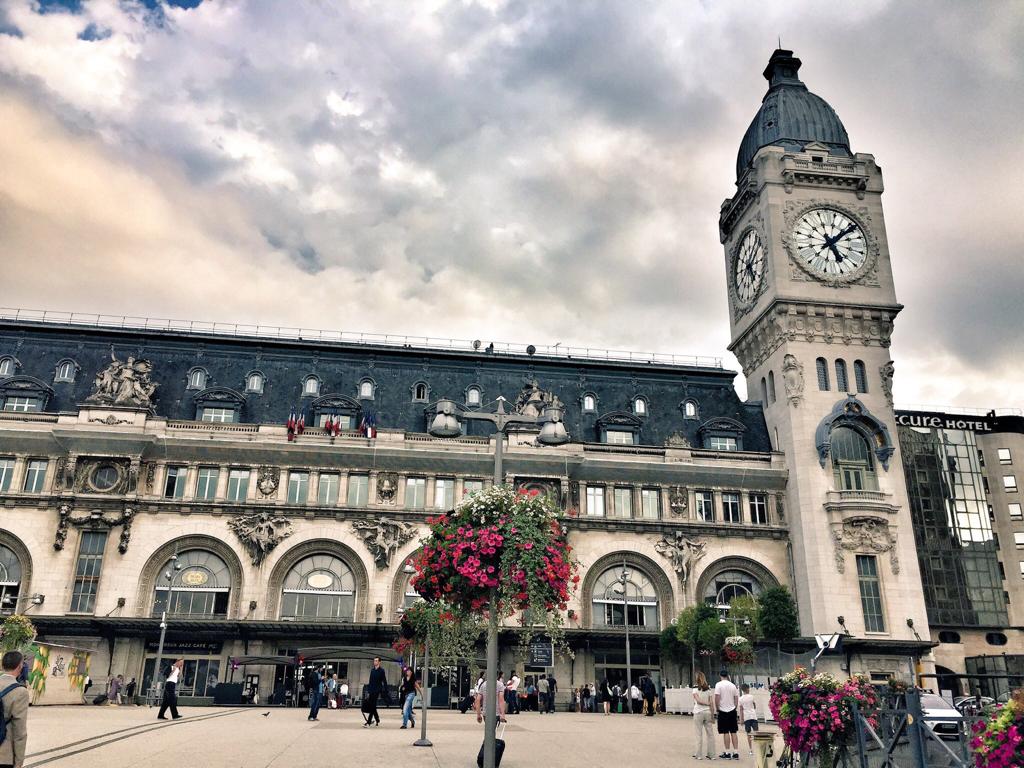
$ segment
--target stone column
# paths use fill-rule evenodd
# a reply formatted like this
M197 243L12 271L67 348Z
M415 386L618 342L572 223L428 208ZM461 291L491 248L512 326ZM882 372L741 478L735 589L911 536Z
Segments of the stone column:
M308 488L307 503L312 504L318 504L319 496L319 484L320 472L317 468L309 471L309 481Z
M222 500L226 498L227 492L227 485L231 467L229 466L218 466L218 476L215 497L218 500Z

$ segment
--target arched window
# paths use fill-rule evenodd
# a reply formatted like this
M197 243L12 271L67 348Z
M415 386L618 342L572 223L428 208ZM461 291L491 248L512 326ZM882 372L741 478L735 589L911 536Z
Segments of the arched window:
M698 404L695 400L689 399L684 402L683 407L683 414L685 419L695 419L699 418Z
M309 375L304 379L303 386L303 396L315 396L319 395L321 382L317 376L313 375Z
M768 394L770 402L773 403L776 401L775 379L773 371L769 371L768 378Z
M827 361L823 358L819 357L816 361L817 378L819 390L824 391L829 391L830 387L828 366Z
M595 395L591 393L584 393L582 400L582 409L584 413L594 413L597 409L597 399Z
M768 395L766 379L765 377L762 377L761 382L761 391L762 403L767 406L768 403Z
M70 360L63 360L56 366L54 382L73 382L75 379L77 368L76 364Z
M757 596L762 591L762 586L758 579L746 571L735 569L727 569L716 574L708 583L703 596L706 603L717 606L727 606L735 598L745 596Z
M856 389L858 393L868 393L868 386L865 365L863 361L859 360L854 360L854 369Z
M846 362L842 359L838 359L835 361L836 383L838 392L844 393L849 392L849 386Z
M206 550L194 549L179 554L176 563L177 569L173 573L170 590L163 571L158 574L153 606L153 615L159 617L166 607L171 615L206 617L227 616L232 586L230 572L224 561L215 554ZM168 609L168 597L169 591L172 595Z
M11 357L8 356L0 358L0 376L10 376L14 374L15 368L15 360Z
M407 609L417 602L423 599L419 594L411 583L411 581L413 574L411 574L405 578L404 585L402 608Z
M418 382L413 385L413 394L412 398L414 402L426 402L428 399L428 394L429 392L427 384L423 382Z
M603 572L596 580L592 595L593 611L593 622L595 627L624 627L627 602L629 626L634 627L656 630L659 624L658 597L652 581L644 572L633 566L627 566L625 585L621 581L623 567L616 565Z
M190 370L188 374L187 385L187 389L197 389L201 390L206 388L208 377L208 373L204 368L198 367Z
M310 556L298 562L290 569L283 583L281 617L325 621L353 621L355 614L355 578L351 569L337 556L324 553Z
M867 440L860 432L850 427L840 426L832 430L830 438L831 444L830 450L837 487L843 490L878 490L873 451Z
M480 387L473 385L468 388L466 392L466 404L469 406L479 406L481 403L481 391Z
M264 389L264 377L262 373L258 371L253 371L248 374L246 378L246 392L257 393L262 393Z
M0 545L0 614L8 614L17 612L22 576L22 568L15 552L6 546Z
M633 403L634 414L638 416L646 416L648 412L648 405L646 399L643 397L635 397Z

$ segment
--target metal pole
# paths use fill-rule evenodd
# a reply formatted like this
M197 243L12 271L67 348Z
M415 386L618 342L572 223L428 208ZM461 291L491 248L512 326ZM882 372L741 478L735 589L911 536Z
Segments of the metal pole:
M485 713L484 768L495 768L495 756L497 717L497 680L498 634L497 591L492 589L487 641L486 658L487 663L485 687L486 694ZM496 457L496 466L500 462Z
M624 610L625 643L626 655L627 687L627 698L629 709L629 713L632 714L632 695L630 641L629 633L628 598L628 591L626 585L626 564L624 560L623 564L622 581L623 588Z
M414 742L414 746L429 747L433 746L431 741L427 737L427 704L430 695L429 676L430 672L429 661L429 632L424 640L424 657L422 694L421 701L421 737Z
M494 476L493 481L495 485L499 485L503 484L503 452L504 432L499 428L494 435L496 442L494 460Z
M150 692L150 708L154 705L152 693L155 689L162 694L162 686L158 687L167 627L168 610L171 606L173 597L173 588L174 568L171 563L176 565L177 555L174 555L166 564L172 569L165 572L168 582L167 600L161 618L161 629Z

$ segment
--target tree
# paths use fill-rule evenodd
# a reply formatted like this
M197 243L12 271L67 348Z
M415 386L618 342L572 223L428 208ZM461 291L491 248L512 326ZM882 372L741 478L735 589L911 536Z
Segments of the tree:
M660 636L661 659L665 662L675 663L679 681L682 681L682 666L689 663L691 656L691 647L679 639L677 626L673 623L664 629Z
M799 621L796 605L788 588L783 586L769 588L761 592L758 600L759 606L757 617L757 621L764 638L778 642L793 639L799 635Z
M717 612L713 606L702 603L683 610L678 617L675 625L679 640L693 650L699 650L699 632L701 624L710 619L717 621Z
M762 634L759 622L759 601L753 596L748 594L736 597L731 600L728 615L730 630L734 618L737 624L736 629L738 634L746 638L752 643L756 643L760 638ZM744 626L744 621L750 622Z

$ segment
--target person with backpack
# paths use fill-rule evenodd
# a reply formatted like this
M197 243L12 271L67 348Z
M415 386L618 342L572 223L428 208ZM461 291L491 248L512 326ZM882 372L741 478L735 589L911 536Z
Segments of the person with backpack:
M24 666L24 655L17 651L9 651L3 654L0 664L2 671L0 675L0 766L12 766L12 768L23 768L27 738L27 715L30 696L27 688L17 680Z

